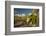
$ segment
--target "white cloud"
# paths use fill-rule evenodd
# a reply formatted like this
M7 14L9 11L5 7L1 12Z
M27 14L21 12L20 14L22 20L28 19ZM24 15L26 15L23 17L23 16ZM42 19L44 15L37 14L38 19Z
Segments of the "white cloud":
M27 14L30 15L32 15L32 13Z
M25 14L22 14L22 16L25 16Z
M15 16L25 16L25 14L15 14Z

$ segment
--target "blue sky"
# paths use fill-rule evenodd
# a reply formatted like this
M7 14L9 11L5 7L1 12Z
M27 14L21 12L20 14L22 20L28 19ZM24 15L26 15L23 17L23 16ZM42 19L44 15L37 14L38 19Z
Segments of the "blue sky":
M32 12L32 9L28 9L20 8L14 8L14 14L27 14Z

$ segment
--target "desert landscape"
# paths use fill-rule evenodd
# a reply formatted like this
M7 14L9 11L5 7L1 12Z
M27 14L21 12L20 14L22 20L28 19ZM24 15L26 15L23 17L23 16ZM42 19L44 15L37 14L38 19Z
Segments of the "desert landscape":
M39 9L32 9L32 12L27 14L28 15L22 14L21 15L19 14L14 15L14 27L38 27L39 25Z

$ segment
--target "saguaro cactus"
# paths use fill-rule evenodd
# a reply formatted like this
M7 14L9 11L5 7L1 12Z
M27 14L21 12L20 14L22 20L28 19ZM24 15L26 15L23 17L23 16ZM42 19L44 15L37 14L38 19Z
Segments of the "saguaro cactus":
M36 26L38 22L38 17L39 19L38 15L38 11L35 9L33 9L32 14L31 16L30 14L30 18L28 23L32 22L33 23L31 24Z

